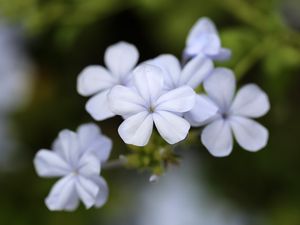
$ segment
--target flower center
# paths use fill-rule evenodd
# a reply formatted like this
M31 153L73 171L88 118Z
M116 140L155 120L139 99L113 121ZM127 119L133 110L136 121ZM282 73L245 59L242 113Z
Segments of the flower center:
M155 111L155 107L151 105L150 104L149 111L150 113L154 113Z
M228 119L229 118L229 114L227 112L223 112L221 115L224 120Z
M74 169L72 173L74 176L78 176L79 174L79 170L78 169Z

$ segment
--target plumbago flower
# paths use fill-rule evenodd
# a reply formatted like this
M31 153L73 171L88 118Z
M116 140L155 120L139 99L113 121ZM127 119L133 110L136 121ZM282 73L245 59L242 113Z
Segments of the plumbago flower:
M42 177L62 177L54 186L45 201L46 204L49 209L55 211L60 210L73 211L79 206L79 200L81 200L87 209L93 206L100 207L106 202L108 195L108 188L104 179L99 175L101 170L101 163L105 162L109 157L112 146L111 140L102 134L98 127L94 124L86 124L80 126L76 133L69 130L64 130L60 132L58 137L53 144L53 150L42 149L35 155L34 164L38 175Z
M155 65L159 67L163 70L164 82L164 88L167 90L172 90L172 89L187 85L194 89L195 89L213 72L214 66L212 60L208 58L201 54L192 59L182 68L179 61L175 56L168 54L163 54L153 59L148 61L148 63ZM196 117L197 121L203 122L215 115L219 109L214 105L210 104L210 102L205 95L201 94L196 94L196 102L192 110L184 113L184 117L190 122L194 123Z
M218 107L218 113L213 117L203 123L200 110L197 118L197 109L194 109L193 116L193 122L190 121L192 126L199 126L207 124L202 133L201 138L202 142L212 155L219 157L226 156L231 153L233 146L233 140L232 133L240 146L249 151L255 152L263 148L267 144L268 138L268 133L267 129L258 123L251 119L260 117L266 114L270 108L268 97L257 85L253 84L246 85L240 89L234 98L236 82L234 74L231 70L223 68L218 68L214 70L213 74L204 81L204 88L208 95L206 97L209 103Z
M131 80L131 73L137 62L139 57L138 51L134 45L124 42L120 42L108 47L105 53L104 58L105 63L108 69L98 65L94 65L86 67L78 76L77 87L78 93L84 96L94 96L86 103L86 109L91 116L96 120L101 121L109 118L116 115L110 110L108 101L107 96L109 92L114 86L119 85L128 85Z
M203 17L205 18L200 18L192 28L189 33L186 42L186 46L183 53L185 60L196 56L199 54L203 54L208 57L214 60L228 60L231 56L231 52L229 49L221 47L221 43L218 32L213 22L209 18Z
M191 110L195 103L195 93L192 88L188 86L184 86L168 91L164 91L164 82L163 71L158 67L146 63L139 66L134 70L133 87L117 86L112 89L109 95L109 100L111 109L115 114L123 116L126 120L119 127L118 132L125 143L139 146L143 146L147 144L152 133L154 123L160 135L170 144L176 143L184 139L187 135L191 125L182 117L182 113Z

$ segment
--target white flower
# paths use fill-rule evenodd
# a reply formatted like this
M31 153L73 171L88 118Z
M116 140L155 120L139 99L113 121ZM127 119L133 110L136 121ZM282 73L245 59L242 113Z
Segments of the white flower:
M92 117L96 120L104 120L108 118L113 117L115 114L110 110L108 102L107 95L112 88L117 85L128 85L131 80L131 73L137 62L139 57L138 51L134 45L124 42L120 42L108 47L105 53L104 60L106 65L108 69L98 65L94 65L86 67L78 76L77 89L79 93L84 96L90 96L95 95L86 103L86 109Z
M159 133L168 143L173 144L182 140L187 136L190 126L190 125L186 120L182 118L182 113L188 111L194 106L195 100L195 93L192 88L185 86L169 91L165 91L163 81L164 83L163 71L155 66L147 64L142 64L135 69L134 71L133 84L135 86L131 88L122 86L117 86L110 91L109 100L113 112L126 118L124 122L119 126L118 132L125 143L139 146L143 146L147 144L152 132L154 123Z
M44 177L63 177L58 181L57 181L45 201L48 208L53 211L60 210L72 211L76 209L79 204L80 199L88 209L93 206L100 207L106 202L108 195L108 188L104 179L99 175L101 170L101 162L107 161L112 147L112 143L110 139L102 135L101 132L97 126L93 124L86 124L79 127L77 133L67 130L61 131L56 141L54 142L52 151L43 149L36 154L34 161L35 168L39 176Z
M199 19L190 31L186 41L186 46L184 50L184 57L187 59L198 55L199 54L203 54L210 58L214 60L228 60L231 56L231 50L221 47L221 42L216 28L213 22L208 18L203 17Z
M192 59L181 69L181 66L178 60L175 56L169 54L165 54L157 57L152 60L147 61L151 64L159 67L163 70L164 78L164 86L166 90L171 90L182 86L187 85L194 89L198 87L212 72L214 68L213 61L201 54ZM204 95L197 94L196 99L196 103L193 108L191 112L184 113L184 117L194 126L205 121L213 116L217 113L218 109L215 105L210 104L210 103ZM196 123L195 121L194 116L198 117ZM196 113L196 115L193 114Z
M258 123L251 119L260 117L266 114L270 108L268 97L257 85L253 84L246 85L240 89L234 98L236 82L235 77L231 70L223 68L219 68L214 70L213 74L204 81L204 88L208 95L207 98L207 102L218 107L218 113L212 118L205 122L208 124L204 129L201 136L202 142L212 155L219 157L226 156L231 153L233 146L233 138L232 133L240 146L247 150L252 152L260 150L267 144L268 138L268 133L267 129ZM195 125L199 125L197 115L197 109L194 108L193 115L194 115Z

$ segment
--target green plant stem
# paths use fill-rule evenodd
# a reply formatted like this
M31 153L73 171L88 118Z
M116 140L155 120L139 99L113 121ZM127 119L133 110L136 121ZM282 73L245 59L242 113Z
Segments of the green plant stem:
M107 170L120 168L124 167L127 163L126 157L121 155L119 159L112 160L104 163L101 167L103 169Z

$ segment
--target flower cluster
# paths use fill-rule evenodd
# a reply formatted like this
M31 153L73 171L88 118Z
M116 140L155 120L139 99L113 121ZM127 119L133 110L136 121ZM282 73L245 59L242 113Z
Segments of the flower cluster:
M221 60L230 59L231 51L221 47L221 42L214 24L207 18L202 18L194 26L188 36L186 46L183 52L183 64L174 56L170 54L164 54L138 64L139 52L135 46L126 42L120 42L107 48L104 57L106 68L99 65L88 66L78 75L77 89L80 95L91 97L86 104L86 110L95 120L100 121L119 115L124 119L118 130L120 136L126 144L138 146L146 146L149 141L155 127L159 135L170 145L183 141L187 136L191 127L199 127L204 126L201 136L201 141L211 154L218 157L226 156L231 153L233 146L233 135L240 146L249 151L256 151L263 148L266 144L268 139L268 130L252 119L265 115L270 107L267 95L255 84L250 84L241 88L234 97L236 86L235 74L227 68L215 68L213 60ZM39 176L64 176L55 186L46 200L47 207L52 210L71 210L77 207L80 198L87 208L102 205L107 197L107 186L103 179L99 176L101 164L107 159L111 148L111 141L102 135L95 125L85 125L79 128L77 134L70 131L62 131L53 147L54 151L42 150L38 153L35 159L35 165ZM197 93L202 84L204 92Z

